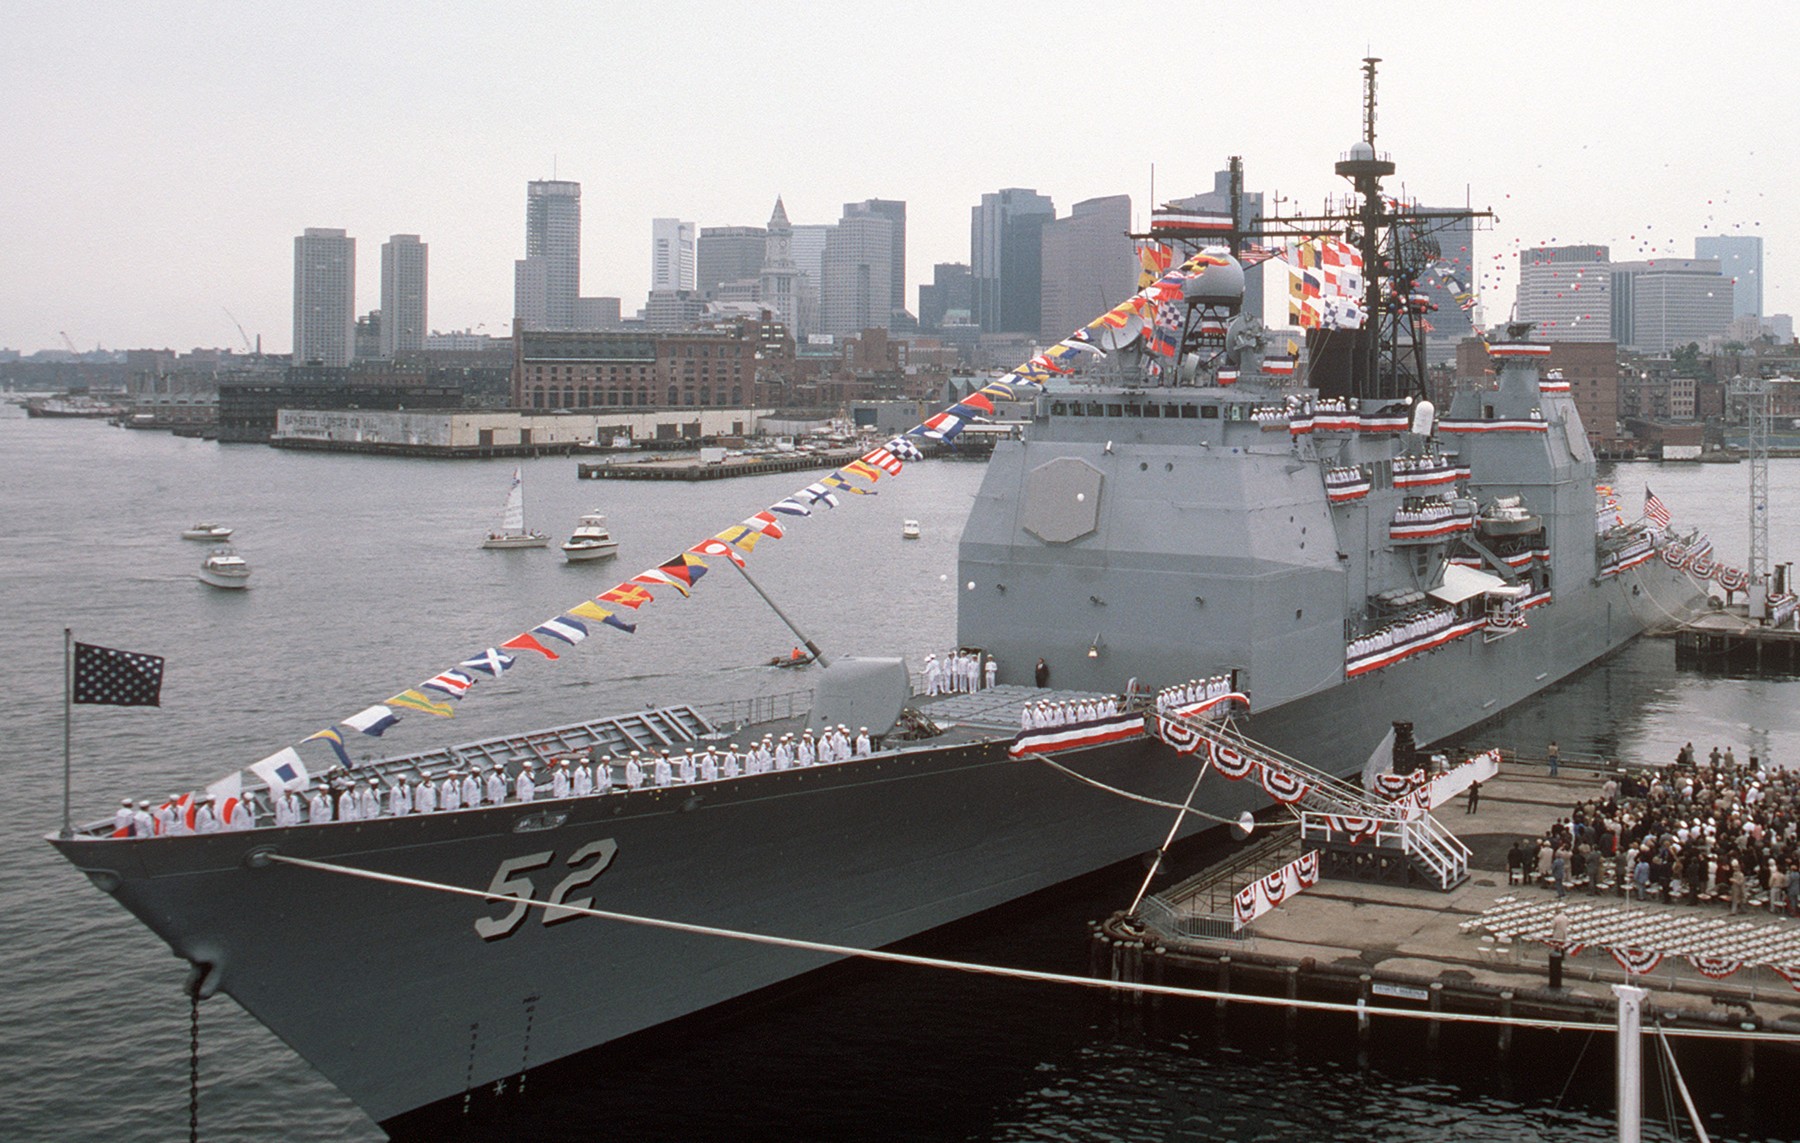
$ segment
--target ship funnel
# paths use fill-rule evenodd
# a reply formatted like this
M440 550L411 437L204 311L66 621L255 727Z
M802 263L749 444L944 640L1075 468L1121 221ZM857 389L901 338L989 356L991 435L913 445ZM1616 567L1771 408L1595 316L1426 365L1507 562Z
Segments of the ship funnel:
M1424 437L1432 436L1435 426L1435 407L1431 401L1422 399L1415 405L1412 421L1412 433Z

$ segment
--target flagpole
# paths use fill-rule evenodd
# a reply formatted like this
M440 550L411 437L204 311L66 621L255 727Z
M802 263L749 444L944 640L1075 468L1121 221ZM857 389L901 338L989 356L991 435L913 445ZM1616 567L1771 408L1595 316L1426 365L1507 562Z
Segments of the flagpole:
M829 666L818 646L804 634L782 609L750 574L742 564L733 559L733 564L755 591L802 643L814 659L822 666Z
M65 627L65 661L64 665L65 703L63 788L63 822L60 837L66 840L73 837L71 806L71 743L73 666L72 661L72 630Z

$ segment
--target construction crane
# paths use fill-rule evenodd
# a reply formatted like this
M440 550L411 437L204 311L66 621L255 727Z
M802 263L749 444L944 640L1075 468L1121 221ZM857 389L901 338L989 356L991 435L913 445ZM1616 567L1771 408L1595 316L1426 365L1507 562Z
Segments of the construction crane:
M255 354L256 350L253 346L251 340L244 328L227 307L221 307L237 328L247 353Z
M66 346L71 353L78 357L80 356L80 352L66 331L59 331L59 335Z

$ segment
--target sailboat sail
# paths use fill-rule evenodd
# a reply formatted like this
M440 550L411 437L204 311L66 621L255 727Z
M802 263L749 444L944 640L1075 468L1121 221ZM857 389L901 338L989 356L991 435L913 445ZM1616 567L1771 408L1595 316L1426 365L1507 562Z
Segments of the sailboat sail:
M521 469L515 468L502 519L501 531L509 537L524 534L524 514Z

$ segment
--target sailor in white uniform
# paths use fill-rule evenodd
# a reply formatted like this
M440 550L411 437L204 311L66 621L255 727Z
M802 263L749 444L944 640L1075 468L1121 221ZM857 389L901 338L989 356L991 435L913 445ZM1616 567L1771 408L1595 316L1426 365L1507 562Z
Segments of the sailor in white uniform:
M773 764L775 769L779 771L785 771L793 765L793 751L790 743L791 735L783 735L780 741L776 744L773 754Z
M859 757L866 757L872 754L872 745L866 727L861 727L854 743L854 754Z
M308 821L312 824L330 823L333 819L333 809L330 797L325 788L322 786L313 792L308 802ZM186 826L178 826L180 830Z
M199 834L219 833L220 825L215 809L214 798L210 795L206 795L201 798L195 813L195 832Z
M700 756L699 767L699 777L702 782L714 782L718 780L719 774L716 757L710 749Z
M515 782L515 796L520 803L528 803L534 801L536 794L536 785L534 771L534 763L530 761L525 761L522 766Z
M482 802L482 785L479 779L475 768L471 768L462 778L461 800L463 805L468 808L478 808Z
M486 799L489 804L499 805L505 803L507 792L507 784L503 764L495 763L490 770L486 785Z
M774 756L770 737L765 735L762 740L758 743L754 753L755 761L755 773L765 773L772 769Z
M388 812L390 816L399 817L409 815L412 811L412 795L405 779L401 778L388 790Z
M995 659L989 656L984 666L985 688L992 689L996 684L998 667Z
M696 777L696 769L695 760L691 749L685 753L676 756L675 760L678 780L682 784L692 784Z
M133 832L136 837L150 837L155 835L155 820L150 811L150 803L146 800L140 800L133 815Z
M462 809L462 794L461 777L458 771L452 770L447 772L439 787L438 802L441 810L448 813Z
M667 751L662 751L653 763L653 781L656 786L665 787L671 785L673 778L673 772Z
M115 811L114 828L114 836L123 837L131 837L134 833L135 813L133 801L129 797L121 799L120 808Z
M924 692L929 696L934 696L938 694L941 674L935 654L928 654L922 670Z
M625 766L625 784L629 790L637 790L643 785L644 775L638 751L631 751Z
M595 763L593 774L594 778L594 792L598 794L605 794L611 791L614 784L613 769L614 759L610 754Z
M182 830L181 816L176 807L179 800L178 796L172 794L167 801L156 810L157 829L158 835L171 836Z
M798 765L805 767L814 765L818 760L816 748L810 730L804 733L797 746L795 752L796 761Z
M552 763L550 775L551 795L554 799L564 799L570 796L572 788L568 774L566 759L557 759Z
M361 820L376 820L381 814L380 781L372 776L362 787L358 804L358 810Z
M437 808L437 791L431 773L425 772L420 775L414 788L414 811L421 814L434 813Z
M735 778L741 775L738 748L738 744L731 743L723 756L722 773L725 778Z
M354 784L341 787L337 797L336 816L339 821L349 822L362 820L361 809L361 794Z
M585 797L591 795L593 791L593 777L588 765L588 759L585 755L579 757L571 775L571 789L574 796L579 797Z
M285 828L294 824L293 812L295 808L291 805L293 798L292 792L285 792L274 800L273 810L274 818L274 825L278 828Z

